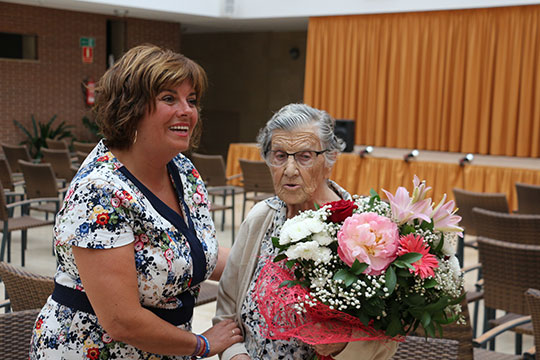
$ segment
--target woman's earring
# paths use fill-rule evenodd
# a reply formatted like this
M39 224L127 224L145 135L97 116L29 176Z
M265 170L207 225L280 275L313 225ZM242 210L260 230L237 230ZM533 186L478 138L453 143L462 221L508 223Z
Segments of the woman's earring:
M136 129L133 141L133 144L135 144L137 140L137 131Z

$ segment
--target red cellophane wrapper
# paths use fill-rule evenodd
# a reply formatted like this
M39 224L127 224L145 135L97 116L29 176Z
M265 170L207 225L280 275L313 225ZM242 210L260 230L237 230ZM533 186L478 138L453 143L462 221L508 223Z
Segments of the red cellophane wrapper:
M284 268L280 264L268 260L261 272L257 281L255 292L259 310L266 322L266 328L261 329L267 338L277 340L286 340L293 337L312 345L359 341L388 340L402 341L402 338L394 338L386 336L383 332L364 325L358 318L337 310L319 302L314 306L305 303L305 312L300 313L294 305L311 298L308 289L298 285L292 287L280 286L284 281L296 279L292 271ZM330 357L323 357L319 355L319 359L333 359Z

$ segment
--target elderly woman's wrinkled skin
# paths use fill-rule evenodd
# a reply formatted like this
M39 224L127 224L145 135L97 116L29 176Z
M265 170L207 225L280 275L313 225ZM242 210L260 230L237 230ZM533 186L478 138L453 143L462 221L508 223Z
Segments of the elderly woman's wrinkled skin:
M304 168L298 165L291 155L285 165L278 167L270 167L273 179L275 191L279 198L287 204L287 216L291 217L295 215L300 211L314 208L314 203L322 204L331 201L339 200L339 198L328 186L326 181L329 177L331 172L331 167L327 165L324 155L317 156L312 167L308 168ZM293 153L304 150L322 151L320 140L316 130L316 126L312 125L296 129L292 131L276 130L272 136L272 150L281 150L289 153Z

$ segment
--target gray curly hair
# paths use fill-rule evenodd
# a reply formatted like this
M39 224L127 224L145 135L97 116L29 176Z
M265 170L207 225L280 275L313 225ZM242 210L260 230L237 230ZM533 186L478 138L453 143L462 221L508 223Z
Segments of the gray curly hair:
M328 166L333 166L337 158L337 155L344 150L346 145L343 140L334 135L335 121L327 112L312 107L305 104L297 104L293 103L285 106L275 113L267 123L265 127L261 129L257 137L257 141L259 146L262 158L266 160L271 148L272 135L275 130L281 130L290 131L303 126L315 124L318 128L318 134L321 145L321 149L325 149L329 150L324 154Z

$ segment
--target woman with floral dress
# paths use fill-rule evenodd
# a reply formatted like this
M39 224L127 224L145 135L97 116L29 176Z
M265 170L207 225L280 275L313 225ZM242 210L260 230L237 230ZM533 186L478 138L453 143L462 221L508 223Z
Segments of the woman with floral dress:
M343 141L334 135L334 120L327 113L304 104L290 104L279 110L259 133L258 142L262 156L271 170L276 196L261 202L254 206L241 226L219 285L217 309L214 325L234 318L240 324L245 340L232 345L223 352L220 359L245 360L275 360L312 359L316 352L322 355L331 355L340 360L388 360L396 350L396 342L369 341L310 346L294 338L288 341L267 339L264 335L265 321L259 311L255 298L256 282L267 259L275 257L277 249L272 244L272 237L279 237L282 225L301 211L315 208L315 204L323 204L334 201L351 199L351 195L329 179L335 160L344 147Z
M199 102L206 84L206 74L197 64L182 55L150 45L132 48L100 79L96 91L96 108L97 120L104 138L86 158L72 182L56 220L54 235L58 263L54 291L38 316L32 338L30 359L189 359L193 356L210 356L243 339L234 320L212 327L201 335L191 333L191 318L200 283L208 278L216 280L220 278L227 256L227 250L219 248L208 208L208 197L203 181L189 160L181 153L192 145L200 128Z

